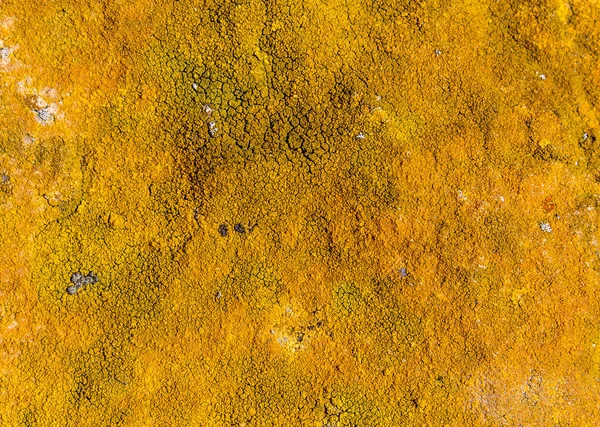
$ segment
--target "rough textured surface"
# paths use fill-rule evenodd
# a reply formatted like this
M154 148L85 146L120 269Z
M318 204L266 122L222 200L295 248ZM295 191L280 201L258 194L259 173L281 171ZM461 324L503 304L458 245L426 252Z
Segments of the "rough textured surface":
M154 1L4 0L0 2L0 420L1 426L327 426L600 425L600 337L598 213L600 206L600 7L596 0L519 1L259 0ZM98 281L68 293L73 272L93 272Z

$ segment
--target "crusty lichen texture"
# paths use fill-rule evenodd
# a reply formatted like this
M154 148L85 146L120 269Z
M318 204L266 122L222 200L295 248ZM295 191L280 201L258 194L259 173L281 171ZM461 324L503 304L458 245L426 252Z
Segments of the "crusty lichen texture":
M0 9L0 426L600 426L600 252L598 231L600 202L600 5L596 0L502 1L314 0L98 0L1 0Z

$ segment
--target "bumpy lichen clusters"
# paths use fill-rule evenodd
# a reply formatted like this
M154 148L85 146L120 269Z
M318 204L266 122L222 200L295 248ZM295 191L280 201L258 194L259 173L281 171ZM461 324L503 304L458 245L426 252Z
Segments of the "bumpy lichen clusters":
M598 425L600 381L600 255L597 212L600 207L600 7L595 0L506 1L278 0L85 1L5 0L0 4L0 317L0 426L333 426Z

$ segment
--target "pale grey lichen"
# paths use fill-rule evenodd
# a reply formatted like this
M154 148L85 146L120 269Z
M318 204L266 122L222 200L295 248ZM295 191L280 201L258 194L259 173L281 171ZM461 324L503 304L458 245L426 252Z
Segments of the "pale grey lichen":
M549 223L547 222L540 222L539 225L541 230L547 233L551 233L552 231L552 229Z
M49 124L53 122L55 117L54 110L55 109L51 106L47 106L42 108L37 109L33 109L36 114L36 119L42 124Z
M90 284L94 284L98 282L98 278L94 272L91 272L84 276L81 272L74 272L71 276L72 285L67 288L66 290L68 294L73 295L81 288L86 286Z
M216 122L212 121L208 123L208 130L209 134L211 137L215 137L217 133L218 129L216 126Z

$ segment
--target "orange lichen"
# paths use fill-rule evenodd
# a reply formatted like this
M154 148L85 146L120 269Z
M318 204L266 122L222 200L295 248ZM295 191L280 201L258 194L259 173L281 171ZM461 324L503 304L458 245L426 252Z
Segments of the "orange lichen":
M0 251L0 425L155 426L169 425L248 426L597 425L600 369L598 210L600 206L599 104L600 100L600 10L595 1L307 1L214 0L61 2L4 0L0 6Z

